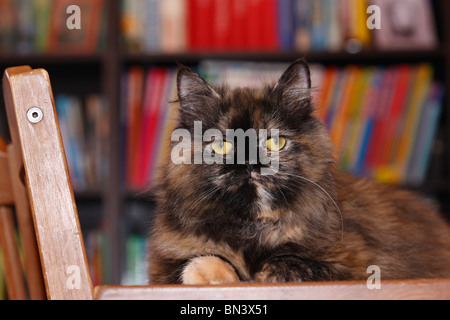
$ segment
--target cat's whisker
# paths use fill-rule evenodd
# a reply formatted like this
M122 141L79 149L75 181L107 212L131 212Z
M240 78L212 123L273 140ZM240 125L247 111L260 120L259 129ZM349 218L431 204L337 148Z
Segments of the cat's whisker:
M275 183L275 186L279 192L280 192L284 199L286 203L286 204L290 204L289 203L284 193L281 188L277 185ZM289 187L287 188L291 190Z
M219 190L219 186L215 186L205 191L193 204L190 208L189 212L193 212L200 203L205 200L211 195L218 190Z
M341 240L343 240L344 234L344 225L343 216L341 211L339 207L336 202L326 190L321 186L317 183L303 176L293 174L285 172L284 173L284 174L296 177L308 182L314 185L327 195L327 196L332 202L338 211L339 215L340 215L341 225Z

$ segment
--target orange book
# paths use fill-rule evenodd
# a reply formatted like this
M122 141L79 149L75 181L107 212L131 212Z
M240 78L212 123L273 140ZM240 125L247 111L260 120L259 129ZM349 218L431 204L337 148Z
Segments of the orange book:
M342 94L340 101L338 103L338 108L330 128L330 134L332 139L336 146L336 150L338 155L342 152L343 139L348 122L351 105L351 100L354 94L354 90L358 80L360 72L360 68L356 66L348 66L345 71L348 75L346 81Z
M318 104L316 107L318 117L325 123L326 116L329 106L331 97L332 97L338 71L336 67L328 67L325 71L323 79L322 87L322 91L320 96L318 100Z

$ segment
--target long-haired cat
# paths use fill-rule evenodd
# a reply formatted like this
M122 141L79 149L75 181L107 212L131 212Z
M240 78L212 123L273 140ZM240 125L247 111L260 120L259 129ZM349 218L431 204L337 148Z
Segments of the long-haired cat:
M149 241L149 277L151 283L213 284L243 282L272 282L359 279L368 279L367 267L374 265L379 266L382 279L409 278L450 277L450 230L445 220L441 217L432 204L413 193L354 178L335 169L332 143L325 127L314 115L310 97L311 86L309 68L303 60L297 60L286 70L277 83L259 89L216 87L209 86L192 68L180 66L177 79L179 106L178 128L190 133L194 141L194 121L201 121L203 133L210 128L219 129L225 138L227 129L279 129L279 135L275 141L269 134L256 144L279 159L277 172L271 175L261 175L261 170L270 164L245 162L232 164L226 163L176 164L170 157L162 168L156 194L157 207ZM213 149L214 155L226 157L235 142L226 140L217 147L213 141L203 141L201 150ZM182 156L193 161L195 151L192 143L192 153ZM173 141L171 149L179 142Z

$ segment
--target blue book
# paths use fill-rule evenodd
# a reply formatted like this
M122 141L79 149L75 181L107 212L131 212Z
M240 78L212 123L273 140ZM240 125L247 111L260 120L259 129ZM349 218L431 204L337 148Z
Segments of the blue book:
M408 173L408 183L417 186L419 186L424 180L431 156L432 148L436 134L440 116L442 109L442 103L444 92L443 84L438 83L434 83L431 88L429 96L424 107L418 131L412 158L409 164Z
M295 21L295 0L278 0L278 21L279 28L278 30L279 34L280 46L282 50L292 50L294 45Z

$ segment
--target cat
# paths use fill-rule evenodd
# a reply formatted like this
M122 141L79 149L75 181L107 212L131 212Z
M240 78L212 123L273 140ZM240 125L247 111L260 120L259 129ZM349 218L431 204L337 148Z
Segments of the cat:
M201 121L203 131L214 127L225 135L226 129L279 129L278 141L259 141L258 145L266 146L266 153L278 156L279 169L274 175L261 175L261 169L270 165L259 163L246 163L176 164L169 157L161 169L158 184L155 189L156 211L148 242L149 267L148 273L151 284L220 284L246 282L289 282L368 279L367 267L374 265L379 267L381 279L450 277L450 228L433 203L411 192L356 178L336 169L333 144L323 123L315 116L311 96L310 70L305 60L301 59L292 63L275 84L263 86L259 89L242 88L230 89L225 86L212 87L192 68L179 64L177 79L179 110L178 128L193 134L195 121ZM228 149L222 144L212 153L226 156ZM205 150L215 142L205 141L201 144ZM172 150L179 141L171 141Z

